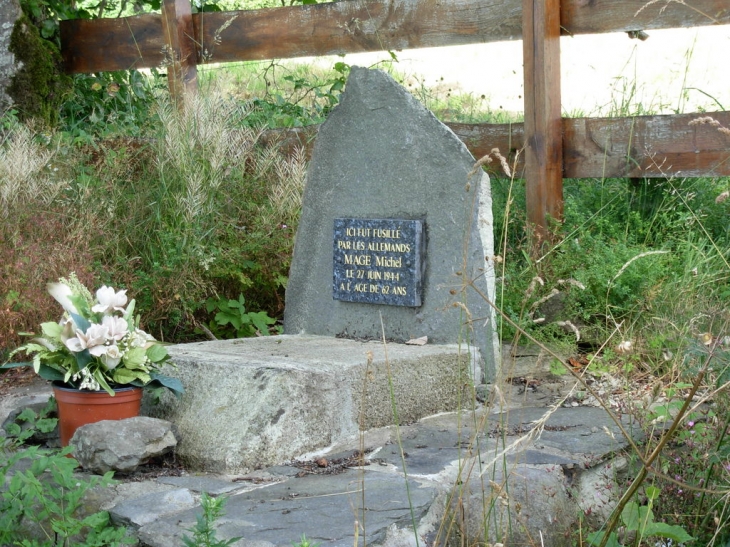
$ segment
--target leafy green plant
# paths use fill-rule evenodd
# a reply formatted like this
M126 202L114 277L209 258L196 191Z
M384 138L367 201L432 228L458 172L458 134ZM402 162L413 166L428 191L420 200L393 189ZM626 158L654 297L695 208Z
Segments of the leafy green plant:
M74 143L96 145L95 138L106 138L122 134L127 138L146 137L153 133L158 122L154 107L158 96L164 89L164 79L160 77L156 69L152 69L148 75L136 70L117 72L106 72L95 74L78 74L73 77L73 90L67 99L61 106L60 130L66 132Z
M192 537L188 536L187 534L183 536L183 542L186 547L225 547L234 543L242 538L236 537L226 540L221 540L216 537L215 525L217 520L225 514L225 506L227 502L227 498L223 497L213 497L204 492L201 497L202 514L197 515L197 521L196 525L187 531L192 532Z
M73 545L79 547L109 547L135 543L134 539L128 536L125 528L113 527L107 512L103 511L84 515L84 496L89 489L97 487L106 487L112 484L112 474L84 479L73 473L79 462L68 456L71 450L67 448L60 451L43 450L38 447L18 448L15 442L2 437L0 446L0 484L5 485L0 494L0 545L21 545L29 547L65 547Z
M617 547L631 543L638 545L646 538L665 538L681 544L687 543L696 539L687 533L685 529L677 525L671 525L661 522L656 522L652 508L660 493L660 489L654 486L648 486L645 490L647 505L641 505L635 501L628 502L621 513L621 520L626 530L625 537L631 537L630 531L635 533L635 538L631 541L620 542L618 536L615 532L611 532L605 545L609 547ZM604 531L598 531L588 535L588 544L593 545L599 545L604 537Z
M298 542L292 542L293 547L319 547L320 543L313 542L307 538L305 534L303 534Z
M57 407L55 398L51 397L43 408L38 413L29 407L24 408L18 415L13 422L5 426L6 435L20 445L31 439L39 433L44 434L51 433L56 428L58 420L55 416L57 412Z
M209 324L211 332L219 338L238 338L255 336L258 332L259 335L269 335L270 327L276 323L276 319L269 317L265 311L254 312L246 311L244 295L239 295L238 299L209 298L206 303L206 310L210 313L216 312L214 319Z

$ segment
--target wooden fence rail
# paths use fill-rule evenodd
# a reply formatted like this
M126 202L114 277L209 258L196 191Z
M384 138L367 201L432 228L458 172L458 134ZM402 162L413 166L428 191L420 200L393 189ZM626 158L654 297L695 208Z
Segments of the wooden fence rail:
M536 242L545 241L550 218L562 219L562 178L730 176L730 138L709 124L689 124L700 115L661 116L605 119L598 118L562 119L560 113L560 36L730 24L729 0L694 0L690 3L668 0L508 0L493 3L482 0L346 0L340 2L260 10L191 14L190 0L163 0L162 16L150 14L130 18L63 21L61 25L62 55L68 73L98 72L166 66L172 94L179 99L196 88L197 64L299 57L470 44L522 39L524 45L525 123L509 125L451 125L477 158L497 148L518 158L517 175L526 179L527 216L536 229ZM713 113L713 118L730 128L730 112ZM289 141L312 134L316 129L290 132Z
M193 36L189 37L195 44L196 64L275 59L496 42L522 39L522 0L487 2L483 0L386 0L365 2L345 0L340 2L247 11L192 14ZM62 53L67 71L71 73L85 73L157 67L169 61L161 15L148 14L139 16L115 19L71 20L61 22ZM726 0L692 0L691 5L661 1L641 10L648 0L562 0L560 22L564 34L572 35L730 24L730 3Z
M713 125L693 123L707 114L685 114L660 116L640 116L632 118L566 118L562 119L563 147L563 178L575 179L610 178L726 177L730 176L730 137L721 133ZM477 159L488 154L495 148L508 158L517 178L525 178L524 124L479 124L447 123ZM310 148L320 126L315 126L266 132L268 140L281 142L284 147L292 149L296 146ZM730 112L717 112L710 115L725 127L730 127ZM499 177L503 173L499 166L491 164Z

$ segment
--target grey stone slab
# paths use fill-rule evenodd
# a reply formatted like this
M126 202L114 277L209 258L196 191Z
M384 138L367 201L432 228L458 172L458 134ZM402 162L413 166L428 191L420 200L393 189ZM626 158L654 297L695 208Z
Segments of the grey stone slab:
M157 478L157 482L183 488L198 493L204 493L215 496L242 489L241 485L230 481L207 475L194 475L196 476L162 477Z
M590 455L592 459L601 459L628 446L628 442L624 437L616 424L609 416L604 409L595 407L577 407L575 408L558 408L549 418L539 440L535 443L537 448L543 445L556 448L566 453L577 455L583 454ZM523 423L527 424L539 419L545 413L545 409L536 408L534 409L523 409L519 412L510 415L510 421L521 419ZM620 420L625 429L637 439L641 439L641 433L628 415L623 415Z
M572 467L583 463L576 459L568 457L562 454L555 454L542 450L528 449L516 454L509 454L506 461L510 464L517 463L531 465L555 465Z
M467 456L466 450L470 444L471 432L463 427L459 435L456 428L444 430L423 426L418 428L416 434L401 439L400 444L394 442L382 447L373 457L393 465L402 472L404 464L408 475L436 475L451 463ZM404 456L401 455L401 447Z
M112 520L115 524L138 528L146 524L152 523L165 516L185 510L195 506L196 502L190 491L186 489L181 488L168 491L148 494L135 498L128 499L111 508L109 512Z
M393 524L405 528L411 520L411 508L418 522L426 512L435 498L435 487L425 487L409 480L410 502L404 479L399 476L349 470L339 475L311 475L228 497L225 516L218 521L217 537L221 539L241 537L248 541L269 542L276 545L289 547L303 535L324 547L353 547L356 521L366 528L359 533L361 546L364 539L368 544L380 542L385 538L387 528ZM196 510L190 510L157 521L153 532L152 526L139 530L146 535L144 541L152 547L163 547L173 544L170 537L181 537L183 531L195 523Z
M180 438L176 453L190 470L229 474L238 474L284 462L305 453L323 449L339 441L356 436L361 427L368 429L394 424L391 388L394 394L401 423L414 422L427 415L458 409L467 399L470 379L480 375L476 349L455 345L436 345L414 346L402 344L358 341L319 336L283 336L209 342L171 346L169 351L177 368L165 371L180 379L186 388L181 401L169 396L159 405L145 406L145 413L168 420L177 426Z
M320 128L310 164L286 296L285 332L372 339L386 338L402 341L427 335L434 344L451 344L467 339L480 348L488 377L494 377L499 357L494 327L494 311L485 299L494 299L493 232L489 177L479 169L472 171L475 160L455 134L385 73L353 66L341 101ZM422 305L418 307L393 306L335 300L332 292L334 219L410 219L423 221L426 242Z

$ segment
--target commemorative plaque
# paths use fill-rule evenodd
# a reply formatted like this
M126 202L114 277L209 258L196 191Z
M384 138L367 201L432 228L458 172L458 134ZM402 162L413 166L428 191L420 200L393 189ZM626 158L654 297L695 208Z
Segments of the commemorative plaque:
M334 223L333 298L342 301L400 306L419 307L422 303L425 246L423 220L335 218Z

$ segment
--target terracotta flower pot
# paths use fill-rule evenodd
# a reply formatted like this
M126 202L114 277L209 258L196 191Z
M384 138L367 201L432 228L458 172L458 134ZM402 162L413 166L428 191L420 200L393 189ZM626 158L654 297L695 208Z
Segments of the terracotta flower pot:
M104 420L119 420L139 416L142 396L142 388L132 386L115 389L114 398L105 391L89 391L70 388L54 383L53 388L58 407L60 438L62 447L68 446L70 440L77 429L84 425Z

